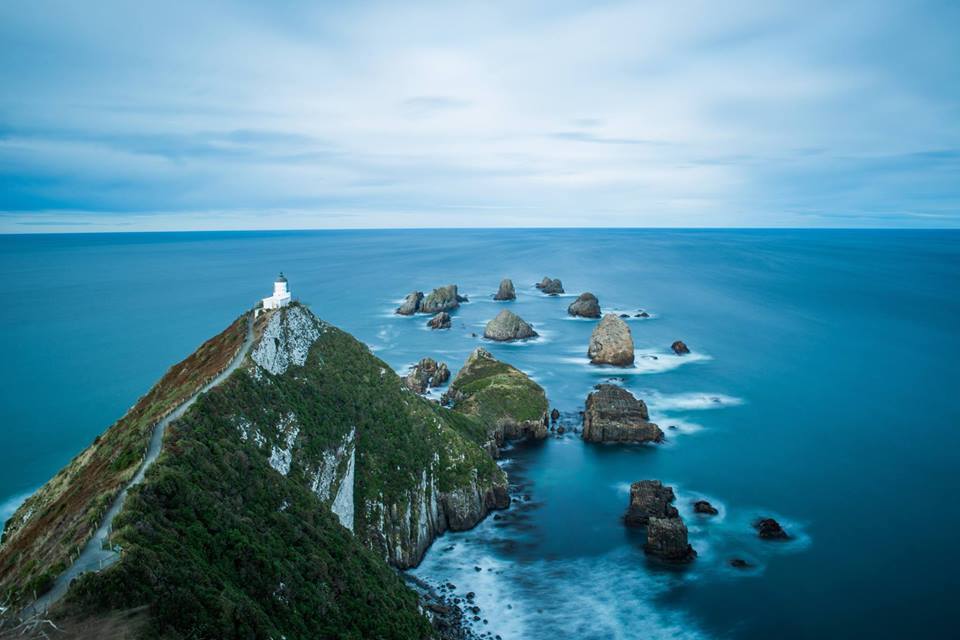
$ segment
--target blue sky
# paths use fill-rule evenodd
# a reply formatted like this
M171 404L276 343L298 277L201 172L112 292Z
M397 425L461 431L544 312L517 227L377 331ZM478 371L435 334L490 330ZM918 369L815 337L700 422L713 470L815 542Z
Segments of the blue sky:
M640 2L377 3L197 2L4 0L0 10L0 232L379 227L630 226L959 227L960 208L960 2L837 2L764 0Z

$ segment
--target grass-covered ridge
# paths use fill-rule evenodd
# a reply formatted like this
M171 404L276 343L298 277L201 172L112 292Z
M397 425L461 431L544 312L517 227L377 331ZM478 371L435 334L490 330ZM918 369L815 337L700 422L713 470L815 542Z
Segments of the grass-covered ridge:
M506 506L506 476L486 451L487 429L477 418L439 406L406 389L391 368L350 335L314 317L303 305L261 314L254 326L255 342L242 366L196 401L183 416L169 425L162 451L141 484L133 488L114 523L110 543L121 550L120 560L108 569L78 579L55 615L70 620L107 620L134 610L150 636L207 638L257 637L422 638L431 632L417 608L417 598L387 565L408 566L416 563L435 536L445 530L471 527L491 509Z
M548 404L544 390L526 374L512 366L496 359L484 349L479 348L472 353L451 384L447 395L456 411L476 418L492 433L503 429L505 425L541 425L548 408Z
M0 599L16 604L46 591L93 533L116 494L138 469L155 424L213 378L228 365L243 344L247 322L244 314L223 331L203 344L191 355L171 368L124 416L108 429L24 503L7 522L0 547Z

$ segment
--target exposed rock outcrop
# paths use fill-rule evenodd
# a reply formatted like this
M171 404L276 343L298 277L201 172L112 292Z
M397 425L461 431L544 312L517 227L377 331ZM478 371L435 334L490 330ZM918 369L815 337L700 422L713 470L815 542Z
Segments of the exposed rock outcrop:
M615 314L606 314L594 329L590 339L588 350L588 356L592 364L607 364L619 366L631 366L634 362L634 346L630 329L624 321Z
M563 285L560 279L552 279L548 277L544 277L542 281L536 284L536 287L546 294L551 295L556 295L564 293Z
M661 442L665 436L657 424L649 422L648 410L643 400L637 399L627 390L613 384L600 384L587 396L583 420L583 440L590 442Z
M693 503L694 512L699 514L710 515L717 515L719 512L708 500L698 500Z
M486 428L489 439L488 449L495 454L506 440L524 438L541 439L546 437L548 429L548 406L544 390L523 372L498 360L484 348L477 348L469 357L454 379L443 400L458 412L477 418Z
M684 563L692 561L696 556L696 552L688 541L688 532L685 524L679 516L666 518L658 517L651 518L647 526L647 541L644 547L645 552L649 554L670 562Z
M421 301L419 311L422 313L434 314L443 311L449 311L458 307L461 302L467 301L467 297L459 295L457 285L452 284L436 288Z
M487 323L484 330L484 337L496 341L510 341L521 340L535 337L539 334L530 325L517 315L510 310L504 309L494 318Z
M690 350L684 342L679 340L672 343L671 348L677 355L689 354Z
M497 293L494 295L493 299L499 301L507 301L516 299L515 287L511 279L503 279L500 283Z
M762 518L754 521L753 526L757 531L760 538L768 540L785 540L791 538L776 520L772 518Z
M427 322L427 326L434 330L443 329L449 329L452 325L451 317L446 311L441 311L435 315Z
M403 378L403 382L406 387L417 393L422 394L426 392L428 388L440 386L449 379L450 373L446 364L442 362L438 362L431 358L427 357L420 360L417 364L413 366L408 374Z
M590 318L598 318L602 315L598 299L593 293L585 292L580 295L568 308L568 315Z
M644 480L631 484L629 505L623 521L629 526L646 526L649 520L654 517L667 518L678 517L678 510L670 504L676 499L672 487L664 486L660 480Z
M551 421L552 423L556 423L559 419L560 417L560 413L558 409L554 408L551 412L550 415Z
M413 315L419 311L424 295L421 291L413 291L406 296L400 306L396 309L395 313L401 315Z

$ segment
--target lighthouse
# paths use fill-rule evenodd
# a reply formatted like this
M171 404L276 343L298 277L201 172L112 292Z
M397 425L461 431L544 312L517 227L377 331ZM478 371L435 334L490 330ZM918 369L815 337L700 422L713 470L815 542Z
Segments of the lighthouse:
M274 283L273 295L262 299L262 306L264 310L275 309L289 305L291 301L291 295L288 286L287 278L281 272Z

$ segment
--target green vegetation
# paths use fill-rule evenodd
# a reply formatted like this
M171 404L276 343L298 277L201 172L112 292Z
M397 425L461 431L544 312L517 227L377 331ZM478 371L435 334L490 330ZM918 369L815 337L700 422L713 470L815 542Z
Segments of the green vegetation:
M40 593L52 584L51 575L56 576L93 533L116 494L137 470L156 422L203 386L228 364L242 344L246 334L247 320L243 314L225 330L202 345L186 359L170 368L163 378L120 419L23 504L6 524L0 548L0 599L14 604L20 603L35 592Z
M497 360L485 350L477 350L472 354L451 384L449 395L455 399L455 410L476 418L491 432L501 425L504 420L516 423L539 422L549 407L543 389L525 374L512 366Z

